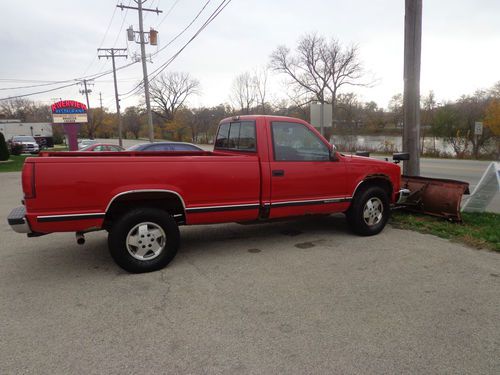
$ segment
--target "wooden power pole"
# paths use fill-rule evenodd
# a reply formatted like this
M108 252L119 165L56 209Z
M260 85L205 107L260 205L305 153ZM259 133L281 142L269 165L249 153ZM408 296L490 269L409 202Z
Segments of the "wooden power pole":
M420 130L420 77L421 55L422 13L422 0L405 0L405 22L404 45L404 106L403 151L410 153L410 160L404 162L403 171L405 175L420 176L420 150L419 146Z
M104 52L104 54L98 54L98 58L104 57L108 58L110 57L112 61L113 74L114 82L115 96L116 106L118 121L119 145L123 148L123 138L122 121L120 112L120 108L116 74L115 57L123 57L127 58L127 53L126 55L127 49L125 48L98 48L98 52Z
M147 68L146 59L145 45L147 42L145 38L145 33L143 25L143 12L154 12L158 14L163 12L157 8L153 9L144 8L143 5L147 0L133 0L138 6L136 7L126 6L122 4L116 5L118 7L122 10L127 9L137 10L139 19L139 31L137 32L139 35L139 42L141 49L141 57L143 72L143 79L145 99L148 123L149 135L149 141L152 142L154 141L154 133L151 108L150 101L149 84ZM149 40L151 41L151 37L148 31Z

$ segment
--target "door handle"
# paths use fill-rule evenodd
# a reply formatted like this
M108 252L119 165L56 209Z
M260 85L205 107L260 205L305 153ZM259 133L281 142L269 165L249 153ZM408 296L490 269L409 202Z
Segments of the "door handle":
M280 177L285 175L285 171L283 170L272 170L272 176L275 177Z

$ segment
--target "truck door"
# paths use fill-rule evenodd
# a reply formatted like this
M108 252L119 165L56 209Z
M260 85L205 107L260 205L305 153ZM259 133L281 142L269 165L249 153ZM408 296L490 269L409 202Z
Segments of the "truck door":
M345 210L348 206L348 197L346 197L346 177L345 162L337 160L331 160L329 147L319 135L303 123L283 121L272 121L269 129L272 142L270 161L271 187L270 218L299 215L337 212Z

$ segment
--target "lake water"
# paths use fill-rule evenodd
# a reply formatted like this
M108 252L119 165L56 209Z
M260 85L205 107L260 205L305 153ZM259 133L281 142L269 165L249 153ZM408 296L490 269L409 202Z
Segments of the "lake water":
M402 136L378 136L364 135L352 136L338 135L330 137L330 141L342 150L356 151L387 152L389 153L402 151ZM426 137L424 143L424 152L429 152L438 151L441 153L446 153L452 156L456 155L450 143L446 141L446 139L438 137ZM494 142L490 142L487 146L488 152L492 152L495 150L495 146ZM470 143L467 151L472 151L472 146Z

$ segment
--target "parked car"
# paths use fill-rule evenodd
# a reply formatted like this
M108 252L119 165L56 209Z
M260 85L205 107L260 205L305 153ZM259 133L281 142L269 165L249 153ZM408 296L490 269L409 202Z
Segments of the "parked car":
M144 143L135 145L128 148L127 151L205 151L194 144L182 142L157 142L155 143Z
M236 222L258 222L316 214L345 213L350 226L355 233L365 236L374 235L382 231L390 217L390 205L404 200L410 190L401 187L401 171L399 166L390 162L338 153L317 130L305 121L291 117L251 115L223 119L219 126L213 151L174 155L136 152L104 153L91 157L72 152L47 152L36 158L27 158L22 173L23 205L13 209L8 218L8 222L14 231L33 237L56 232L75 232L78 243L83 244L85 232L104 230L108 231L108 245L111 255L117 264L129 272L148 272L164 268L176 255L180 240L179 226Z
M90 145L97 144L98 142L98 141L91 139L82 139L78 140L78 148L79 150L85 147Z
M40 148L34 137L30 136L15 136L10 139L9 145L11 149L15 145L21 145L22 147L22 153L25 153L38 154L40 150Z
M111 144L107 144L95 143L97 144L92 144L84 147L79 150L80 151L86 151L105 152L117 152L122 151L125 149L124 148L118 145Z

